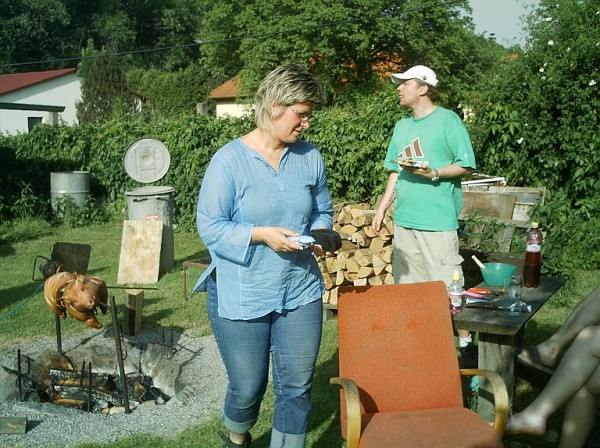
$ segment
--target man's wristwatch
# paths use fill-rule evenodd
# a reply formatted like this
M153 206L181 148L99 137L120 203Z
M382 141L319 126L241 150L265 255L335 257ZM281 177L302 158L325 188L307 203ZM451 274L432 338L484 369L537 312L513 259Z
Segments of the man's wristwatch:
M438 170L437 169L433 169L434 173L434 177L431 178L432 183L433 182L436 182L440 180L440 175Z

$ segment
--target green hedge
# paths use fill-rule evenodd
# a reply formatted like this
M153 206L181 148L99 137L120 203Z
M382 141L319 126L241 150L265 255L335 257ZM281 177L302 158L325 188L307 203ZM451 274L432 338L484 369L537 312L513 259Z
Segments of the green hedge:
M131 143L142 137L159 139L169 150L171 162L168 172L156 185L174 186L174 221L186 228L194 228L196 201L203 174L214 152L228 141L251 130L254 126L252 118L218 118L196 115L175 119L151 122L141 118L98 125L76 126L38 126L32 132L12 137L0 137L0 155L5 162L0 168L1 179L0 213L3 219L12 219L17 216L14 205L34 202L24 200L23 195L34 196L47 204L43 209L45 216L49 216L50 172L82 170L90 171L90 193L98 201L109 204L124 198L127 189L142 186L127 175L123 161L124 154ZM388 93L335 108L317 110L310 128L302 135L321 150L327 167L331 194L336 200L372 201L384 190L387 176L381 165L390 135L399 113L397 99ZM32 212L24 215L39 216L41 210L37 205Z
M155 185L169 185L175 188L175 221L189 228L193 227L198 189L206 166L215 150L234 136L241 135L252 127L250 120L216 119L199 115L166 122L150 124L136 121L124 122L110 122L104 125L71 127L65 126L38 126L32 132L14 137L1 137L0 142L0 155L4 162L0 168L1 206L0 211L4 220L15 218L18 214L14 204L23 202L23 193L40 197L45 204L44 210L33 210L30 216L50 216L50 172L85 170L90 171L90 193L97 202L109 203L123 199L128 189L142 186L127 175L123 159L129 145L139 138L154 138L163 141L170 151L171 162L169 172Z
M251 119L220 118L195 115L175 119L152 122L140 117L126 121L114 121L101 125L79 126L38 126L31 133L10 137L0 135L0 218L4 221L25 217L50 217L50 173L57 171L90 170L91 195L98 204L116 204L125 215L125 192L129 189L142 186L127 175L123 161L124 154L131 143L142 137L154 138L164 142L170 152L171 162L168 172L156 185L174 186L174 222L188 229L194 229L197 197L204 171L214 152L228 141L251 130L254 125ZM387 91L335 107L316 110L310 128L302 135L321 150L327 167L330 190L335 201L375 202L377 196L384 192L387 176L381 165L393 127L401 113L396 96ZM548 232L546 244L547 270L563 273L576 268L593 269L600 266L600 218L585 212L586 208L572 206L595 197L587 190L581 199L574 198L571 190L563 195L561 182L543 172L532 172L527 178L528 186L545 185L549 192L547 205L535 210L534 220L539 220ZM487 166L497 155L495 148L487 153L475 147L476 156L481 166ZM567 254L590 253L583 264ZM471 129L473 141L478 141L478 127ZM567 223L572 238L562 232ZM503 168L498 166L498 171L490 174L503 175ZM85 222L87 214L75 221Z

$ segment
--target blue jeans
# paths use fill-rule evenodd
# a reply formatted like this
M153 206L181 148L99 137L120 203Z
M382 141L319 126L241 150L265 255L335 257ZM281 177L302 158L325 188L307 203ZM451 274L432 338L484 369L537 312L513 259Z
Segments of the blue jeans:
M230 431L241 433L248 431L256 422L263 397L267 387L270 356L273 364L272 372L275 401L273 429L271 437L271 448L301 448L305 446L305 442L311 405L310 398L313 374L320 344L322 327L322 301L317 300L294 310L290 310L279 313L273 312L263 317L249 320L231 320L218 317L218 297L215 281L209 277L207 285L207 309L213 332L228 375L228 384L223 413L223 421Z

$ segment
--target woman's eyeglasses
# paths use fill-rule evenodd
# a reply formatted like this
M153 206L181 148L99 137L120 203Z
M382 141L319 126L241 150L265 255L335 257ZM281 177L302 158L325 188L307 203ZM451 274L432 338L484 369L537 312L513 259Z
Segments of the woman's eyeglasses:
M311 114L304 113L300 113L290 106L286 106L290 109L296 114L301 121L302 125L303 124L310 121L312 118Z

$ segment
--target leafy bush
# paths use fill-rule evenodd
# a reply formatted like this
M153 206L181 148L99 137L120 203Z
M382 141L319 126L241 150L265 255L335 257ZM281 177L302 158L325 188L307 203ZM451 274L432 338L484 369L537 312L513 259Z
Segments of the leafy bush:
M403 112L399 108L398 100L390 85L388 89L368 96L358 96L348 101L321 111L317 110L312 125L304 136L321 151L327 167L329 186L332 196L340 201L375 202L377 195L384 192L388 175L382 164L395 123Z
M546 186L550 192L561 192L561 201L568 201L567 209L577 209L576 215L582 218L589 214L592 198L600 196L600 135L597 131L600 126L600 116L596 113L600 108L599 75L600 57L600 26L598 1L592 0L564 0L560 1L542 0L529 25L530 36L526 51L502 62L493 76L489 76L474 91L469 103L473 110L473 117L468 124L485 172L505 175L512 185Z
M545 232L544 251L544 270L549 273L561 273L565 276L578 269L587 270L599 269L600 263L600 217L595 213L587 212L584 216L584 210L593 205L597 211L600 206L600 196L586 201L587 205L572 206L572 202L565 191L559 191L547 204L539 209L538 217Z
M121 120L110 121L104 124L73 127L65 126L37 126L31 133L0 138L0 147L14 169L7 172L9 178L0 209L4 219L13 220L16 216L13 204L18 203L21 192L15 186L22 182L28 185L30 193L27 197L34 196L41 202L26 204L22 201L22 213L47 218L50 210L50 172L84 170L90 172L90 194L105 205L121 201L128 189L142 186L126 174L123 158L128 148L134 141L144 137L160 139L169 149L171 160L170 170L157 184L174 186L175 222L190 228L195 228L195 213L198 191L204 171L214 151L231 139L244 134L251 129L252 124L249 119L217 119L204 116L187 116L174 120L146 123L142 117L125 121ZM81 220L105 218L85 212L89 214Z
M19 181L20 190L13 204L8 207L14 217L21 220L28 218L33 218L43 216L40 212L40 210L45 210L46 206L45 202L39 198L39 196L35 195L29 183L23 181Z
M568 273L577 268L591 269L600 267L598 237L599 221L595 216L600 205L600 117L597 112L600 108L599 81L600 51L600 9L596 0L541 0L528 25L530 37L525 51L504 59L493 73L476 86L467 102L470 112L467 122L481 168L486 173L505 176L512 186L546 186L548 193L545 206L532 210L533 220L540 222L547 232L544 254L544 269L548 272Z
M60 225L61 224L70 227L84 227L92 223L97 223L105 221L108 217L108 213L104 209L97 206L93 197L89 196L82 207L78 206L71 196L66 195L55 199L55 215L53 221Z

